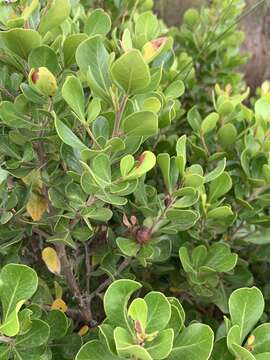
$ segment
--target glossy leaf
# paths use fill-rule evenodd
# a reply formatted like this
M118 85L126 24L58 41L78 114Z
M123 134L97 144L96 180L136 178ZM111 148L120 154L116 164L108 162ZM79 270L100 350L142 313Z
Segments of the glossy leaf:
M50 31L54 28L60 25L63 21L67 19L70 13L71 7L70 2L67 0L53 0L50 5L46 12L42 17L38 28L39 32L43 35Z
M79 79L74 76L69 76L63 85L62 90L62 95L64 99L76 115L81 122L84 123L85 121L84 111L85 105L84 94L82 86Z
M231 318L233 324L239 325L240 329L240 338L242 342L245 337L251 331L254 326L259 320L262 315L264 308L264 300L261 292L255 287L251 288L245 288L239 289L234 291L230 297L229 302L229 307Z
M133 292L139 289L141 286L139 283L131 280L118 280L111 284L106 293L104 299L104 307L106 315L110 322L117 325L126 326L127 322L127 304L129 299ZM117 302L115 301L116 297L118 300Z
M214 336L211 328L206 325L200 324L192 324L187 327L178 337L175 341L173 347L172 351L168 358L169 359L179 359L184 358L192 360L208 360L212 351Z
M41 45L41 38L39 34L35 31L31 29L26 29L16 28L5 31L1 31L0 38L8 49L17 55L26 60L31 51Z
M98 35L102 35L104 36L110 31L111 27L111 20L109 15L102 9L95 9L89 16L86 21L84 30L86 34L91 35L89 36Z
M141 54L138 50L131 50L117 59L111 68L111 72L113 79L120 88L122 88L127 94L134 93L145 88L149 85L150 81L150 72L148 67L146 63L145 63Z

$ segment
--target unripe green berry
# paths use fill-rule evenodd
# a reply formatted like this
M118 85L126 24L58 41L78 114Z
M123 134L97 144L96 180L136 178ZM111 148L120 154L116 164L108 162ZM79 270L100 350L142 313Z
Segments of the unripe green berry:
M57 84L55 76L45 67L40 67L37 69L31 69L28 80L29 80L29 84L33 86L37 91L43 95L48 96L54 96L57 90Z

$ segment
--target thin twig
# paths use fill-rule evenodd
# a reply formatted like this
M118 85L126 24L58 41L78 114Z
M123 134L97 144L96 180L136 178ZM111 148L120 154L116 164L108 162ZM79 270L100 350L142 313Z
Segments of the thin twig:
M111 278L107 278L104 282L100 284L98 288L90 294L89 301L91 302L92 299L97 296L110 285L113 281L114 280L110 277ZM117 270L114 275L114 277L116 277L120 275L122 271L126 269L131 263L133 259L133 257L128 257L120 264Z
M98 149L102 149L102 148L95 138L95 137L90 128L88 124L84 124L84 128L85 126L86 131L91 139Z
M119 131L123 114L128 98L128 97L126 94L123 98L121 103L116 112L115 119L114 127L112 135L112 137L117 136L118 136Z
M4 87L0 87L0 91L6 95L8 97L13 100L15 100L16 97L5 88Z

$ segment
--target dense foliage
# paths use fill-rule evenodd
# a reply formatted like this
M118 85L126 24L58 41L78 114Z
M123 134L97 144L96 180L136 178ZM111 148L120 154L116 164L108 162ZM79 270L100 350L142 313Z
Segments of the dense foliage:
M209 8L187 10L180 28L169 28L153 14L151 0L80 1L76 0L22 0L0 2L0 95L0 204L0 298L1 302L0 359L41 360L106 360L121 359L144 360L234 360L266 360L270 358L269 288L270 222L270 87L267 81L252 99L242 77L236 69L248 59L239 52L243 36L235 24L245 9L244 0L214 0Z

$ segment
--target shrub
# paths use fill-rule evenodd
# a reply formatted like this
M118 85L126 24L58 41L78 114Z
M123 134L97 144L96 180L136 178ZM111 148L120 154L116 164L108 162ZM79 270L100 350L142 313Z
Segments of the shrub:
M0 359L75 359L79 360L120 359L160 360L164 359L213 360L224 359L265 360L270 354L268 317L269 191L270 176L269 149L269 124L270 92L266 82L251 102L241 77L234 68L247 59L238 53L242 35L237 31L235 23L243 9L244 1L214 1L213 5L198 12L189 10L180 29L168 29L151 11L152 1L107 1L101 9L102 2L57 0L46 2L35 1L3 2L0 8L1 33L0 40L1 81L0 124L0 196L1 200L0 229L1 250L0 297L2 304L0 332Z

